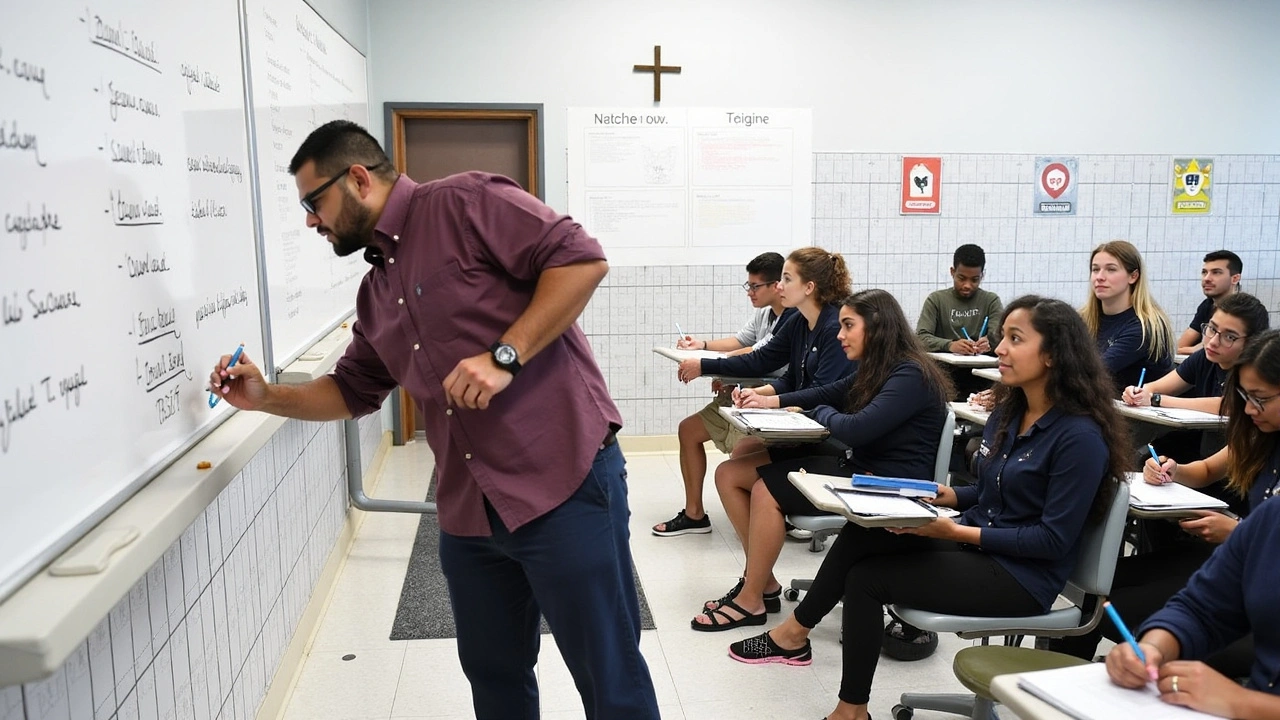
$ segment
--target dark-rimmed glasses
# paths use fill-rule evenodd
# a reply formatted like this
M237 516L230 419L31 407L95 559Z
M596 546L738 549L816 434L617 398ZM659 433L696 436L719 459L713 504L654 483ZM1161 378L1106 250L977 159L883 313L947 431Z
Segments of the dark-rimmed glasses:
M1275 399L1275 395L1265 398L1259 398L1246 392L1241 387L1236 387L1238 394L1248 403L1252 404L1260 412L1265 412L1265 403Z
M300 205L308 214L318 214L315 203L324 192L331 186L346 175L356 165L351 165L332 177L314 190L308 193L300 199ZM367 170L372 171L382 166L386 162L381 162L371 166L366 166Z
M775 280L774 282L758 283L744 282L741 287L745 291L748 293L754 293L760 289L778 284Z
M1222 347L1231 347L1237 342L1241 341L1248 337L1247 334L1223 333L1214 323L1201 323L1201 332L1204 337L1204 342L1210 341L1213 336L1222 336Z

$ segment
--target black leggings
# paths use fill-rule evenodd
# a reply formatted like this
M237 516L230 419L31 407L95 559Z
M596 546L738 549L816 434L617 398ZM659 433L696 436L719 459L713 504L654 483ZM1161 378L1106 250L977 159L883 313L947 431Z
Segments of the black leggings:
M911 535L895 535L883 529L862 527L848 522L834 542L813 581L811 589L793 612L799 624L813 629L843 596L843 669L839 699L850 704L867 704L880 651L884 604L898 603L933 612L978 616L1024 616L1044 613L1044 608L991 555L950 542Z

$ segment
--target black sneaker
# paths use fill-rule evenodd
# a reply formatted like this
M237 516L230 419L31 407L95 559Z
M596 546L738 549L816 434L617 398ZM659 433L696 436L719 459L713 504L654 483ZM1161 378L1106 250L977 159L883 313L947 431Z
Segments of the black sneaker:
M802 647L794 650L783 649L774 642L767 631L760 635L730 644L728 653L731 658L740 662L752 664L778 663L796 666L806 666L812 663L811 642L807 639Z
M708 515L704 514L703 518L696 520L690 519L682 509L675 517L652 528L652 533L657 536L668 537L689 534L706 534L711 532L711 522ZM661 525L664 529L659 529Z

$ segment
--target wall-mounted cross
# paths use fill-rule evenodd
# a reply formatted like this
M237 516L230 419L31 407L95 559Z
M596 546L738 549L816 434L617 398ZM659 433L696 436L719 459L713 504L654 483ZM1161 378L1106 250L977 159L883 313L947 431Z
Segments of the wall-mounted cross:
M660 86L661 73L669 73L678 74L682 71L680 66L663 66L661 63L661 48L659 44L654 47L654 60L653 65L634 65L634 72L652 72L654 84L654 101L658 103L661 99L661 84Z

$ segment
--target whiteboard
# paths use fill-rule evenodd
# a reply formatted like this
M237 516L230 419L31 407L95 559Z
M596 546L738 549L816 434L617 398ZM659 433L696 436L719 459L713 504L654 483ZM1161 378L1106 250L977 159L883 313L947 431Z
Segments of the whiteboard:
M601 241L612 265L740 265L764 251L785 252L811 243L812 171L812 113L807 109L716 108L568 108L568 213Z
M10 3L0 33L0 88L7 102L0 126L0 211L5 217L0 249L0 403L0 598L4 598L230 413L225 403L211 411L203 388L215 359L243 342L252 350L262 346L237 3L196 0L133 0L95 3Z
M345 258L335 257L328 242L306 226L293 177L287 171L294 153L312 130L333 119L346 119L368 127L368 106L365 58L339 35L302 0L249 0L246 4L257 155L261 177L260 189L272 352L277 369L286 366L354 310L356 290L368 266L359 252Z

